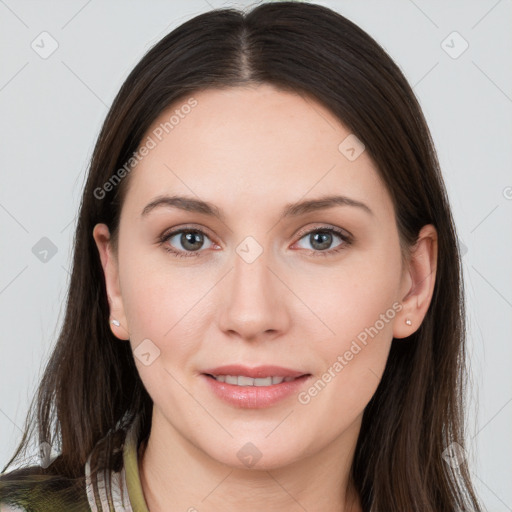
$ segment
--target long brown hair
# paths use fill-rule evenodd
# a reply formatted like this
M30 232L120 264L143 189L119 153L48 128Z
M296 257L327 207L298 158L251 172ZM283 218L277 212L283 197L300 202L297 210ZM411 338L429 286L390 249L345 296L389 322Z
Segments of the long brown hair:
M399 68L373 38L339 13L319 5L294 2L266 2L245 13L232 8L212 10L191 19L168 34L145 55L124 82L106 118L93 153L78 218L71 277L63 326L26 420L24 436L6 468L26 449L35 423L39 444L46 442L61 449L59 457L42 473L80 480L88 455L101 439L105 469L118 469L121 437L137 415L141 415L141 439L147 439L151 426L152 402L139 377L129 343L121 343L109 330L109 308L103 272L92 232L96 223L107 223L115 241L129 174L117 186L103 187L133 156L150 126L163 110L203 89L268 84L299 93L328 107L365 145L392 197L402 247L411 248L422 226L433 223L438 233L438 257L434 295L421 327L406 340L393 341L386 368L377 390L365 410L351 473L364 510L442 512L481 509L471 483L466 462L454 469L442 459L443 452L453 441L464 446L465 336L462 270L454 224L431 135L415 95Z

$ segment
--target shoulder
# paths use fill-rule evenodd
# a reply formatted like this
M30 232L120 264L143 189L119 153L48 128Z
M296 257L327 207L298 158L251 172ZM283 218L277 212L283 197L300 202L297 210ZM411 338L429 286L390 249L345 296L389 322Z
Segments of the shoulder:
M0 475L0 512L35 512L51 510L55 512L72 512L90 511L85 491L82 487L80 479L70 479L60 475L45 473L40 466L31 466Z

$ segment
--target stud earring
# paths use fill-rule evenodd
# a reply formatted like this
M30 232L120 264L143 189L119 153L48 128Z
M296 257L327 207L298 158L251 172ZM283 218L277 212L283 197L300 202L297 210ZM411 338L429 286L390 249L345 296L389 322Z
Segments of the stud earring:
M411 320L407 318L405 321L406 324L410 326L411 324L412 326L412 322Z
M119 321L114 319L114 320L111 321L111 323L118 327L120 326L120 322Z

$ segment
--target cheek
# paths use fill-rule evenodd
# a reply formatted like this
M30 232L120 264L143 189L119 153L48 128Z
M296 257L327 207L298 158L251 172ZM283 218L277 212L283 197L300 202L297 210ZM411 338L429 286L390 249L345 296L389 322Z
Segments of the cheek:
M349 314L346 310L353 309L340 303L337 316L330 316L330 326L336 333L329 338L321 338L314 349L322 362L322 368L310 385L299 397L299 403L313 411L320 417L322 409L329 408L329 417L338 419L329 427L333 432L342 425L346 427L361 414L376 391L385 368L392 340L393 322L399 307L398 303L393 304L382 296L378 298L373 295L372 302L360 303L358 309Z
M339 272L332 272L324 279L316 280L317 286L316 292L308 295L308 303L313 311L320 312L318 316L329 330L323 328L322 333L328 333L317 338L316 350L323 363L324 371L301 403L318 400L330 404L342 414L361 412L375 392L385 367L391 344L394 319L402 306L396 299L396 291L399 285L400 275L400 264L399 253L393 252L384 253L375 251L373 258L369 257L354 259L354 265L340 266ZM315 397L323 395L320 399Z
M161 342L171 337L175 329L182 329L187 320L188 312L201 298L207 292L209 284L205 279L205 272L196 267L186 268L171 260L172 256L167 254L163 248L153 247L144 251L126 246L126 255L120 265L120 277L122 288L123 305L128 319L131 334L135 337L153 337ZM193 317L194 311L190 311Z
M182 381L177 370L184 369L189 362L190 357L197 349L197 344L200 337L198 332L197 315L202 306L199 298L207 292L196 287L194 283L180 275L178 268L169 273L170 266L163 268L156 265L137 265L134 261L132 266L126 265L125 272L126 278L123 282L123 302L130 330L130 341L135 361L141 380L155 403L168 403L172 406L176 406L176 397L180 397L180 386L176 383Z
M334 340L341 344L354 337L366 328L371 326L392 307L396 300L400 282L401 267L399 251L390 250L386 251L375 249L351 253L336 266L303 273L308 278L294 279L296 293L309 308L308 319L312 318L311 311L316 313L319 337ZM392 331L391 325L387 323L384 328L379 322L380 328L388 333ZM395 318L392 310L391 317Z
M150 394L157 396L162 383L175 383L172 377L178 369L182 371L189 365L191 356L198 351L205 325L204 319L212 307L208 292L213 284L206 268L180 266L166 260L167 255L162 248L163 255L132 252L127 252L131 257L125 257L120 268L123 302L130 333L130 341L139 373ZM151 363L147 365L138 356L145 346L149 349Z

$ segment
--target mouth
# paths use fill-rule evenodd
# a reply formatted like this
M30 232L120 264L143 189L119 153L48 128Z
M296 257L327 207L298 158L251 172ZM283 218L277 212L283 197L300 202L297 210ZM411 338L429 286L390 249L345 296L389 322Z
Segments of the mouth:
M238 365L228 365L207 370L201 373L202 377L213 395L230 405L237 408L255 409L271 407L299 393L311 378L312 374L277 366L263 366L250 368Z
M206 369L202 373L220 382L240 386L269 386L279 384L283 382L290 382L296 379L311 374L302 371L275 365L262 365L254 367L250 367L239 364L229 364L218 367Z
M271 376L264 378L253 378L243 375L221 375L203 374L219 382L239 386L245 386L266 387L279 384L283 382L290 382L311 375L309 374L304 374L297 377Z

